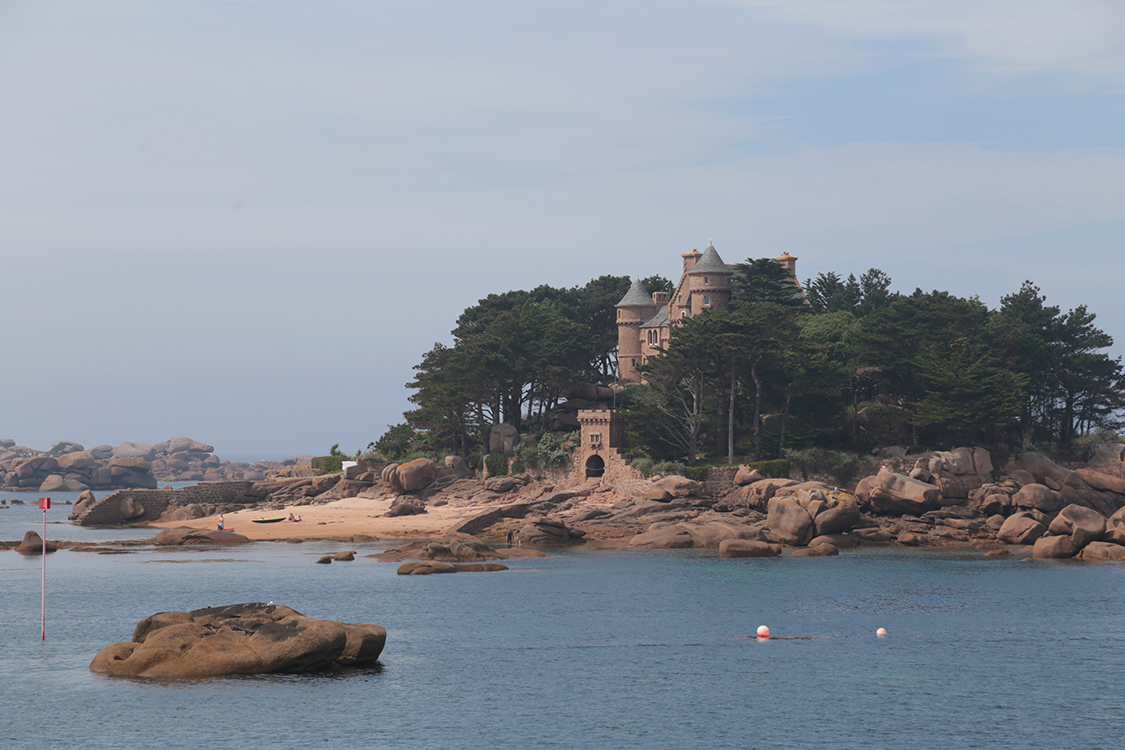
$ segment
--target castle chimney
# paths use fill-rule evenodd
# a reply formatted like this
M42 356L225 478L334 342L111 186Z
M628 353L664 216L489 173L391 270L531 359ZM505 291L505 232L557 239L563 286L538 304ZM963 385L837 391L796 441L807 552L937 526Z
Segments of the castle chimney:
M787 269L787 270L791 276L796 277L796 262L798 258L789 254L787 251L780 256L776 260Z

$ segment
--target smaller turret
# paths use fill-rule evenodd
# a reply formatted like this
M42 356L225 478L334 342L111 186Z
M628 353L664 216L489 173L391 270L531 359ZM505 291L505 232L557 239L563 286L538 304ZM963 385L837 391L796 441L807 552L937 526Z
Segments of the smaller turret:
M629 380L640 381L642 376L636 369L643 361L640 327L656 312L656 304L638 276L632 283L628 291L616 305L616 314L618 330L618 362L620 378Z

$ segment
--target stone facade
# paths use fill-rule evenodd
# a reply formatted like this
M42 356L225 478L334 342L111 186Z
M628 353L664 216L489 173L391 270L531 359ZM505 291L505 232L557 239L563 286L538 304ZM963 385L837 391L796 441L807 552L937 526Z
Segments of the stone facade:
M683 272L673 293L659 292L649 295L638 277L616 307L616 317L619 335L618 352L619 373L622 380L642 381L642 377L637 368L666 347L670 339L672 326L681 319L694 316L709 310L725 308L730 302L732 287L733 267L723 262L713 245L709 245L702 254L697 249L683 255ZM786 253L776 259L795 277L796 258Z
M638 471L629 466L621 452L625 439L624 423L615 410L605 408L582 410L578 412L581 437L581 444L573 456L575 480L579 482L604 482L615 485L626 484L644 477Z

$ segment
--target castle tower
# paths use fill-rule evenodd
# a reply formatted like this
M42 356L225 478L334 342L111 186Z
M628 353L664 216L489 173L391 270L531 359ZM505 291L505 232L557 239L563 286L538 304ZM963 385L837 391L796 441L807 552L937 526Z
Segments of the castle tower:
M621 453L625 440L625 425L614 409L592 409L578 411L581 434L580 444L574 455L576 478L580 481L600 480L604 477L608 480L612 481L631 471Z
M732 290L731 280L734 272L724 263L711 243L686 273L687 286L686 291L689 296L690 315L694 316L704 311L724 308L729 304Z
M643 363L641 325L650 319L656 311L656 304L652 298L638 277L632 283L628 291L616 306L618 333L618 361L620 378L640 382L641 376L636 367Z

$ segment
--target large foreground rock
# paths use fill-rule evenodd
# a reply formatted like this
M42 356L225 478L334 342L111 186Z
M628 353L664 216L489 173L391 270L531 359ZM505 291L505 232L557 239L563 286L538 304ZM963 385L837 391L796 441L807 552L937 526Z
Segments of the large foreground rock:
M398 481L396 485L404 492L416 492L426 488L436 479L437 473L436 465L430 460L425 458L421 458L399 465L395 470L395 474Z
M382 626L370 624L349 624L312 618L284 606L258 602L192 611L160 613L138 623L131 642L113 644L102 649L89 665L92 671L113 675L170 679L207 677L230 674L255 674L279 672L307 672L335 666L360 666L374 664L385 646L386 632Z
M1074 557L1078 551L1069 536L1043 536L1035 542L1033 550L1033 557L1048 559L1064 559Z
M561 520L549 517L530 517L528 521L520 530L521 544L540 545L548 545L581 542L585 532L567 527Z
M1105 560L1114 561L1118 561L1125 560L1125 546L1106 542L1090 542L1076 557L1079 559L1090 561L1101 561Z
M1037 510L1044 513L1051 513L1061 510L1066 504L1060 497L1058 492L1043 484L1031 483L1023 486L1012 498L1012 504L1020 508Z
M1081 549L1091 542L1101 540L1106 531L1106 519L1098 512L1089 508L1073 504L1065 507L1051 523L1049 527L1049 533L1053 535L1069 535L1072 543L1076 549Z
M941 504L941 496L939 487L893 472L885 466L869 484L870 490L868 501L874 510L889 515L920 515L925 512L939 508Z
M1089 469L1081 468L1077 470L1079 474L1085 482L1095 489L1111 492L1121 495L1125 495L1125 479L1105 473Z
M797 498L788 497L770 499L767 517L767 524L770 531L778 540L790 545L803 546L815 535L815 527L812 519L805 508L801 507Z
M1017 513L1007 518L997 532L997 537L1000 541L1010 544L1018 544L1023 545L1032 544L1047 532L1047 527L1028 514L1024 513Z

